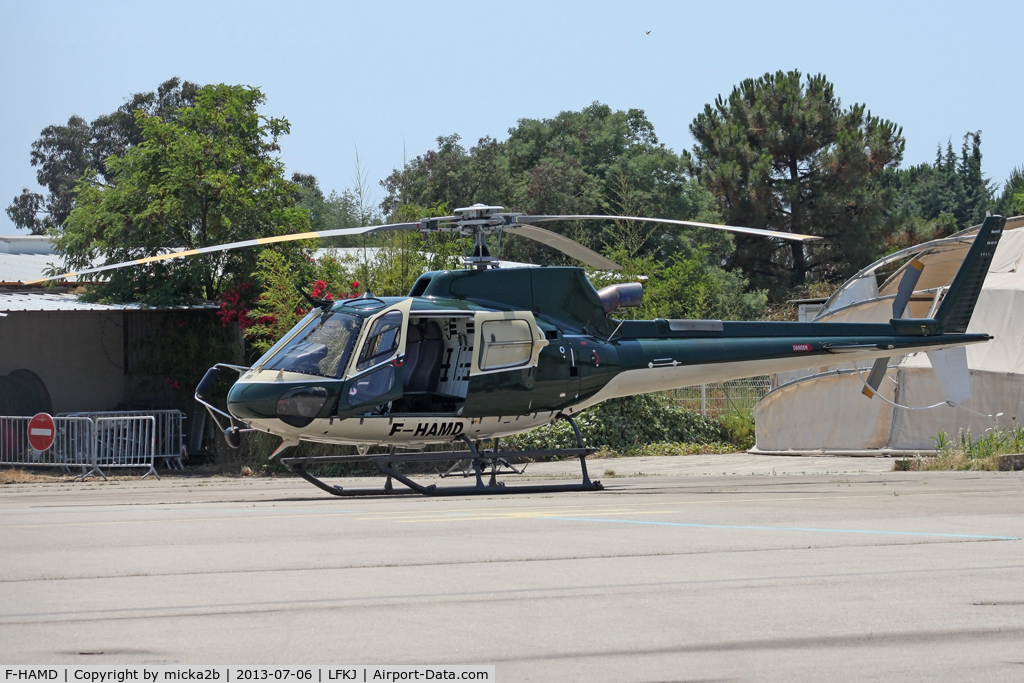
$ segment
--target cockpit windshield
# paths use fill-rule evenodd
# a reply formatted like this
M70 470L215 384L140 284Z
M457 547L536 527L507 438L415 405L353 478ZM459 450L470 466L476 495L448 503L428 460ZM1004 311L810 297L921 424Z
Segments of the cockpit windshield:
M321 315L309 321L306 327L297 334L262 366L266 369L295 372L339 379L344 373L363 322L362 318L342 312L334 312Z

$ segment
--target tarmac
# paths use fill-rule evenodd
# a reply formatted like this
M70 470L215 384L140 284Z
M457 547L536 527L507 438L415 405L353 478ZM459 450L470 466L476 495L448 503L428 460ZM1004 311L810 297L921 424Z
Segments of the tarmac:
M413 495L336 499L296 478L166 477L156 480L31 483L0 485L0 664L235 664L239 665L494 664L499 681L947 680L1024 681L1024 472L892 472L892 460L881 458L776 457L736 454L592 460L589 471L607 487L600 492L426 498ZM577 475L576 462L532 464L524 478L544 483Z

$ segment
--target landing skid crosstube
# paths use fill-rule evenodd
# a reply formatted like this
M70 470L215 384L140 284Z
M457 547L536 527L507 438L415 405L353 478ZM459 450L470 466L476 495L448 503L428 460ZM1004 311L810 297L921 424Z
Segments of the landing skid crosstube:
M396 453L363 456L354 455L284 458L280 461L292 471L319 488L335 496L390 495L416 493L431 496L500 494L513 493L541 493L603 490L601 481L590 481L585 458L598 450L589 448L557 449L514 452L500 451L480 451L470 442L471 452L463 451ZM571 484L544 484L508 486L496 478L500 467L510 462L523 462L531 459L552 456L579 458L583 482ZM476 480L475 485L440 487L434 484L422 485L396 469L402 463L466 460L468 454ZM339 462L370 462L387 478L382 488L346 489L336 485L329 485L307 471L308 466ZM403 484L408 490L394 489L393 480ZM483 481L485 473L489 475L488 482Z

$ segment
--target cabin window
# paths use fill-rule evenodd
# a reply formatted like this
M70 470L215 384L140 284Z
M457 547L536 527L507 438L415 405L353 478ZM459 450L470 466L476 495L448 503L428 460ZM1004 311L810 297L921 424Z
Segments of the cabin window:
M531 326L526 320L494 320L482 322L479 367L483 371L516 367L526 365L532 358L534 341Z
M380 368L354 380L349 390L348 403L353 406L366 403L390 392L395 382L395 368L389 364Z
M385 314L374 322L361 351L357 362L356 371L362 371L387 359L398 349L403 318L402 313L398 311L394 311Z

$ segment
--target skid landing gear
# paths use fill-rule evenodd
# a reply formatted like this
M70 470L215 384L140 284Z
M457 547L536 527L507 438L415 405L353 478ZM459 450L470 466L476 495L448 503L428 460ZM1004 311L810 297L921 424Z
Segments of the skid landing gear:
M603 490L601 481L592 481L589 477L585 458L597 450L583 447L580 431L571 417L559 415L573 426L578 448L511 452L505 451L479 451L471 440L462 435L461 439L469 446L469 453L464 451L396 453L394 447L389 454L282 458L281 463L312 484L332 495L341 496L419 494L431 496L500 494L511 493L540 493ZM513 463L551 456L579 458L583 482L570 484L544 484L509 486L496 478L500 474L523 472L513 467ZM383 488L347 489L326 483L308 472L310 466L339 462L371 462L386 479ZM396 468L403 463L439 462L452 460L467 460L471 463L465 475L475 477L475 485L467 486L440 487L420 484ZM407 488L396 490L392 482L396 481ZM485 473L489 475L486 484L483 477Z

